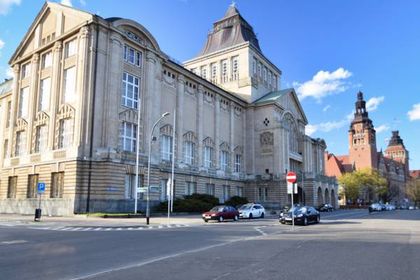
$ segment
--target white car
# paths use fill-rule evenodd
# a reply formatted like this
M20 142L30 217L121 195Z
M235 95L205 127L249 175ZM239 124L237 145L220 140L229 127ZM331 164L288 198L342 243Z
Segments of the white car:
M263 206L259 204L249 203L243 205L238 209L240 218L246 218L250 219L255 218L264 218L265 214L265 210Z

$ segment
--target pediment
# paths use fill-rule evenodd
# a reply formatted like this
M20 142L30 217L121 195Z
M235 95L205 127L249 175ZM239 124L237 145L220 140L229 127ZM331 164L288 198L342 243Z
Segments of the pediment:
M18 60L26 57L40 48L47 45L68 32L81 25L92 20L94 15L60 4L51 2L46 2L43 6L22 40L15 52L8 63L12 65Z
M45 112L41 111L36 114L35 122L35 126L45 125L48 124L49 118L49 117Z
M294 117L296 119L302 122L306 125L308 122L306 116L298 98L294 90L295 89L290 89L284 94L279 97L276 101L284 110L286 112L290 112Z

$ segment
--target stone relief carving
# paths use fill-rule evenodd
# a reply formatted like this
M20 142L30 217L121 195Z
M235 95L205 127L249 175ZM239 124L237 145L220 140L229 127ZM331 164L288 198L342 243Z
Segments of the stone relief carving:
M268 132L268 131L260 134L260 140L261 152L264 153L272 153L273 151L274 137L272 132Z

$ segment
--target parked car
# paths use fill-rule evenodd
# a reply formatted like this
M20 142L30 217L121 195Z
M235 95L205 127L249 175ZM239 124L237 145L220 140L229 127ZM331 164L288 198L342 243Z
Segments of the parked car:
M370 205L369 208L369 212L378 211L382 211L383 209L382 205L378 203L374 203Z
M280 214L279 222L283 224L290 223L292 223L292 212L295 224L300 224L305 226L309 224L310 223L319 223L320 221L320 214L314 207L306 206L301 206L297 207L294 207L287 212L283 213Z
M264 218L265 214L265 210L263 206L261 204L247 203L238 208L240 218L246 218L250 219L255 218Z
M331 212L335 209L334 208L331 204L326 203L319 205L317 208L318 211L323 212Z
M386 211L391 211L396 210L396 209L395 205L391 204L387 204L385 205L386 207Z
M414 210L417 209L413 206L409 206L408 210L409 209L410 210Z
M221 206L216 206L214 207L210 210L209 211L202 214L202 217L205 222L207 222L210 220L217 220L218 222L222 222L225 220L231 219L235 221L239 220L239 213L234 207L225 205L219 205Z

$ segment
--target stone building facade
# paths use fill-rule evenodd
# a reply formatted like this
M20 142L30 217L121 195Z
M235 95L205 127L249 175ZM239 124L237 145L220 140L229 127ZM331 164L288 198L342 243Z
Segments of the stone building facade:
M391 202L396 203L402 203L406 197L405 192L406 183L409 178L409 152L405 147L398 131L393 131L388 145L384 152L377 151L376 136L376 132L372 121L369 117L366 107L366 103L363 97L363 93L359 91L355 105L355 109L354 118L351 123L348 136L349 142L349 155L336 156L327 152L325 153L326 169L326 175L339 178L344 173L367 168L378 170L381 175L387 179ZM367 194L362 194L361 198L368 202ZM340 204L346 204L345 197L341 197Z
M281 71L263 55L251 26L244 20L235 7L231 6L221 21L215 22L215 28L200 56L181 65L162 52L152 34L139 23L123 18L105 18L55 3L46 2L10 60L15 77L1 85L0 100L0 157L0 212L32 213L37 204L36 184L43 181L47 186L42 202L42 208L47 214L58 215L98 211L132 211L134 207L136 150L139 149L139 187L145 187L148 158L148 145L153 124L166 112L171 113L157 125L151 147L151 200L153 204L166 199L166 185L171 173L172 156L175 152L175 195L180 196L197 192L212 194L222 203L231 196L237 195L277 208L290 202L286 192L285 171L296 170L299 176L299 192L295 199L308 204L337 201L337 186L334 180L325 176L324 160L325 142L305 135L306 116L293 89L280 89ZM145 195L138 193L138 209L145 208ZM218 33L224 26L237 31L223 36ZM217 36L231 39L214 41Z

